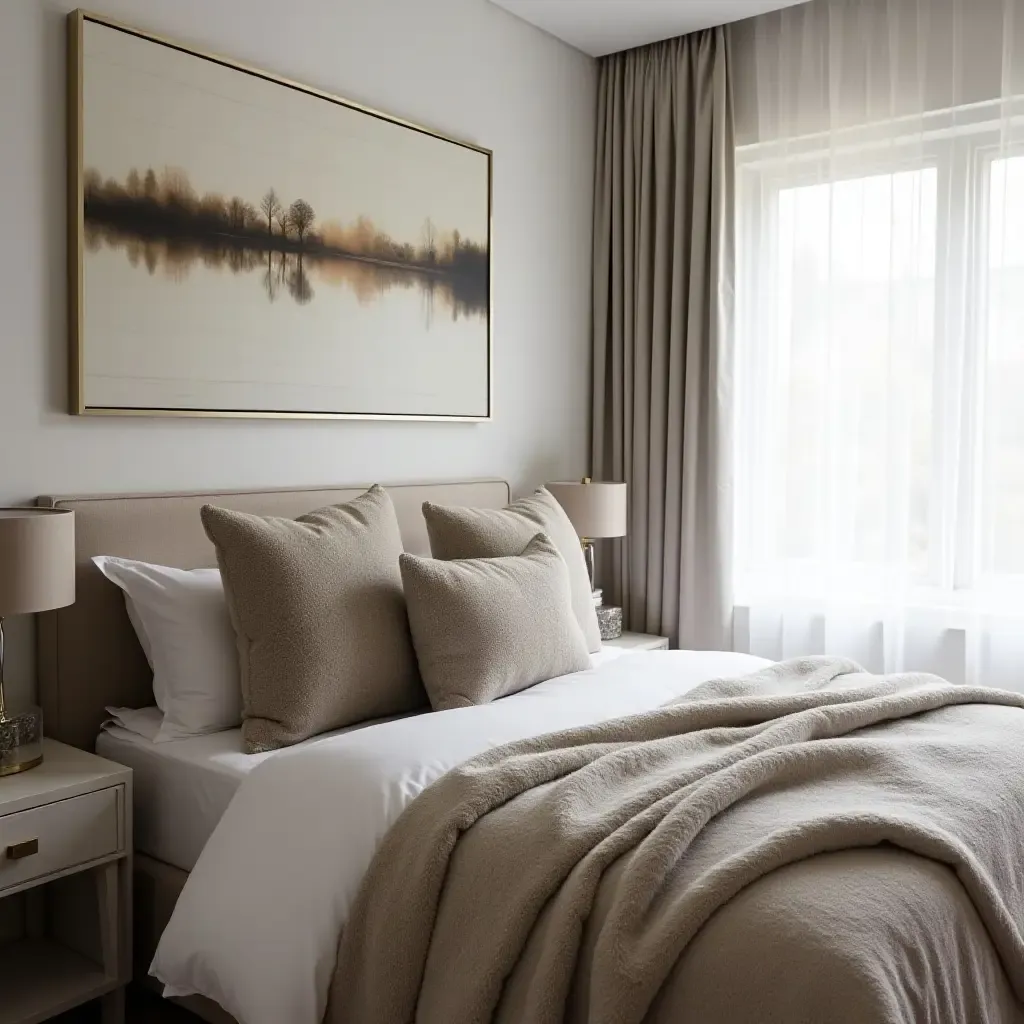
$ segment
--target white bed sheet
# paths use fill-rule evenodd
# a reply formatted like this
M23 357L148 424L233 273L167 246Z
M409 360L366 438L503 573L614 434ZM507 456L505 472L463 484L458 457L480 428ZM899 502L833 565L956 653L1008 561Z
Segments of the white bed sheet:
M96 741L97 754L134 770L134 792L135 850L186 871L190 872L244 778L259 764L276 753L244 754L240 728L208 735L158 742L116 724L107 724ZM595 667L630 652L608 647L590 657ZM353 731L346 728L297 745L303 747Z
M101 756L131 768L133 772L135 850L189 872L242 782L255 765L269 755L246 755L242 750L241 733L238 729L202 736L156 743L120 726L107 726L97 739L96 752Z

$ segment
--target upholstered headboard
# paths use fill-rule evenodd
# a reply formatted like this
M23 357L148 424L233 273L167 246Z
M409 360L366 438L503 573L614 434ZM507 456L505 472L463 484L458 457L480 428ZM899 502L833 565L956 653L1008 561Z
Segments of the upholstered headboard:
M101 553L187 569L216 565L215 555L200 522L199 510L206 502L256 514L294 517L327 505L342 503L367 490L366 486L299 490L39 498L38 504L75 510L76 525L77 592L75 605L39 616L38 636L39 689L46 735L81 748L92 749L108 705L139 707L153 704L150 670L125 610L122 592L97 570L90 559ZM472 481L434 484L410 484L387 487L396 508L406 550L426 555L430 551L420 505L427 500L442 504L498 508L509 502L509 486L504 481Z

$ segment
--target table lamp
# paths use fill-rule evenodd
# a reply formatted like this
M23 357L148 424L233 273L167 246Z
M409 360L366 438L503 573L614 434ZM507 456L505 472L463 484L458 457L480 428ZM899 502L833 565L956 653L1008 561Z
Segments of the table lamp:
M595 569L593 540L626 536L627 529L627 484L612 482L593 482L589 477L577 482L555 482L547 484L547 488L563 508L580 538L585 557L598 616L602 639L614 639L622 634L622 609L603 605L601 591L594 588Z
M42 762L42 713L39 707L30 707L17 713L8 706L4 692L4 658L3 621L5 617L51 610L72 604L75 599L75 569L74 514L71 510L19 507L0 509L0 776L14 774L36 766Z

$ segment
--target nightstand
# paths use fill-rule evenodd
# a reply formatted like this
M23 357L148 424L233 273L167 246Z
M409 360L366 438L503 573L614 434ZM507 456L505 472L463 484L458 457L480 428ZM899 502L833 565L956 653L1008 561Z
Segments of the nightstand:
M669 650L669 638L653 635L625 632L619 638L602 642L602 646L622 649L632 651Z
M29 771L0 779L0 1024L35 1024L92 999L102 998L102 1024L121 1024L124 1020L124 988L131 975L131 896L132 770L52 740L43 740L43 765Z

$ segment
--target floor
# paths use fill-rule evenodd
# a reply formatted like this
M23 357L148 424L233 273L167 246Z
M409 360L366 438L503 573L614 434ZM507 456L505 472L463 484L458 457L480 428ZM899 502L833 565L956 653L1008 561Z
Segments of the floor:
M202 1024L199 1018L145 990L132 987L129 991L126 1007L126 1024ZM52 1024L100 1024L99 1004L90 1004L86 1006L53 1019Z

